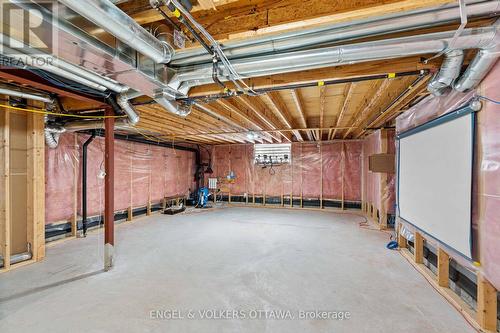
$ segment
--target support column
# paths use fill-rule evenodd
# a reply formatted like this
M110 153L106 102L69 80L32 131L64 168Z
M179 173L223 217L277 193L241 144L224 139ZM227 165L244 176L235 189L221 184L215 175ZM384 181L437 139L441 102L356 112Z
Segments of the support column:
M415 232L414 239L414 257L415 263L420 264L424 263L423 262L423 237L421 233L417 232Z
M498 331L497 330L497 292L493 285L488 281L484 277L480 272L477 278L477 320L479 324L482 329L494 332Z
M105 121L105 198L104 227L104 237L105 241L104 256L104 268L107 272L113 266L114 248L114 118L106 118ZM114 113L112 108L107 108L105 112L105 116L112 116Z

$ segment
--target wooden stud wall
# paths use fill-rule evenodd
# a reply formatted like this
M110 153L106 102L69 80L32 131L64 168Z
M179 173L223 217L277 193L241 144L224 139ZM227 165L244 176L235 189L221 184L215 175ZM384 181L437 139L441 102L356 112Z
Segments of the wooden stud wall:
M0 203L0 232L1 254L4 259L4 266L0 271L4 271L43 259L45 255L45 174L44 117L39 114L28 114L16 111L2 110L0 119L0 195L2 199ZM32 259L13 265L10 261L10 256L28 251L32 252Z
M400 252L431 284L443 297L460 312L463 316L477 331L484 332L497 332L497 291L489 281L480 273L476 273L477 281L477 305L475 311L458 296L454 291L449 288L449 273L450 255L442 248L438 248L437 277L431 270L425 266L423 259L423 251L425 238L420 232L416 231L414 237L414 255L406 248L407 241L401 233L401 224L399 224L398 233L398 242L400 245Z

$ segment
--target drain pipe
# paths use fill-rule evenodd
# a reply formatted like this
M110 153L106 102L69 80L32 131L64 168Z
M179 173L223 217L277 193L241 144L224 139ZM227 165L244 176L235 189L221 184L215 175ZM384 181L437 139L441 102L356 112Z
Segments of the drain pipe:
M455 80L459 77L463 62L464 58L464 54L463 50L452 50L445 53L445 58L440 69L438 73L436 73L427 86L427 90L436 96L442 95L452 84Z
M173 47L167 43L159 40L142 27L132 18L122 11L109 0L89 0L85 1L79 0L60 0L58 1L103 29L127 45L150 58L160 64L165 64L170 61L174 53Z
M95 139L96 135L96 131L92 130L91 136L87 139L83 145L82 150L82 223L83 237L86 237L87 229L87 153L88 145Z

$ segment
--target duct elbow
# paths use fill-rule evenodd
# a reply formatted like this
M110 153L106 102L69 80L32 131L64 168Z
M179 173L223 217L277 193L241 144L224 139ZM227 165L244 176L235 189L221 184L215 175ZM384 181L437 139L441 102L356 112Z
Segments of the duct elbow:
M427 90L431 93L436 96L442 95L445 91L449 89L453 82L459 77L463 62L464 58L464 54L463 50L457 50L451 50L445 54L445 58L441 67L438 73L436 73L427 86Z
M454 89L461 92L465 92L474 88L479 85L482 80L495 64L497 60L500 55L500 46L496 46L493 48L480 50L466 70L459 80L454 84Z
M45 139L47 146L51 149L56 149L58 146L60 135L65 132L66 132L66 129L62 128L54 127L46 127L44 135L45 135Z
M154 99L155 101L169 112L178 116L185 117L189 115L191 111L191 104L181 104L175 101L175 96L164 90L160 90L155 94Z
M129 96L125 95L120 95L117 99L117 103L126 115L127 115L129 123L132 125L136 125L139 122L140 118L135 109L132 105L129 100L130 100Z

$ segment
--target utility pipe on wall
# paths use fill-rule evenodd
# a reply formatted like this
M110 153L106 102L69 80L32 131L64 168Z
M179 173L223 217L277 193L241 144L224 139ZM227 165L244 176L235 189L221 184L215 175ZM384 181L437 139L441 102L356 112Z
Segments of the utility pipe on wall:
M92 130L91 136L86 140L82 147L82 223L83 237L86 237L87 231L87 161L88 157L87 155L88 147L93 140L95 139L96 135L96 131Z

